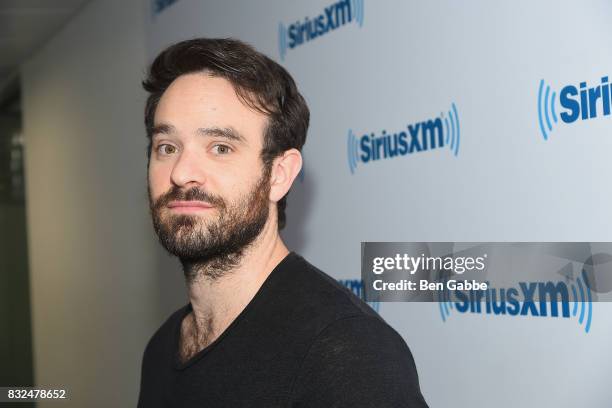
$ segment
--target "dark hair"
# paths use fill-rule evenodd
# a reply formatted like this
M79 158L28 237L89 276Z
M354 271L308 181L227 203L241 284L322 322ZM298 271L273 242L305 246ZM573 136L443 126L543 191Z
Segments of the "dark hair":
M182 75L201 72L226 79L233 85L237 95L247 106L268 116L268 122L264 134L264 140L261 155L265 168L269 169L274 158L292 148L301 150L305 142L309 120L309 110L292 77L282 66L245 43L234 39L218 39L198 38L177 43L167 48L159 54L150 66L147 77L142 83L145 90L150 93L147 99L145 109L145 126L149 141L148 156L150 161L153 124L155 112L161 96L173 81ZM277 204L279 230L285 226L286 194Z

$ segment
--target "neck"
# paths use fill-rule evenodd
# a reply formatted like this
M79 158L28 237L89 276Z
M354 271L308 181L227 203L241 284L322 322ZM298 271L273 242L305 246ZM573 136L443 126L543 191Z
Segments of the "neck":
M224 272L219 277L206 273L198 273L199 278L188 281L188 294L193 310L191 317L195 331L194 335L198 338L205 338L204 344L199 345L201 349L216 339L231 323L241 312L252 299L272 271L283 259L289 252L279 235L276 223L272 223L268 220L261 233Z

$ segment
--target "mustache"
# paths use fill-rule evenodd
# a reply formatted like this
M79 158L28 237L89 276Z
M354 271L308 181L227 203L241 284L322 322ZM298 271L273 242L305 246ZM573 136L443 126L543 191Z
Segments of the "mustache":
M171 189L156 199L153 208L156 209L160 209L167 206L172 201L200 201L205 202L213 206L223 208L225 207L225 201L220 197L199 189L198 187L194 187L184 190L177 186L173 186Z

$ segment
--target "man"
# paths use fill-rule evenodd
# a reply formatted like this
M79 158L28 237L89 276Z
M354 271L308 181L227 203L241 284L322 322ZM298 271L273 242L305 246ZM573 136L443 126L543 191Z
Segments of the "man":
M226 39L195 39L176 44L163 51L155 60L143 85L149 93L145 113L145 124L150 142L148 172L149 195L154 228L163 246L181 261L187 282L190 303L173 314L153 336L144 352L139 407L426 407L419 386L414 361L403 339L361 300L285 246L278 233L285 224L286 196L302 165L301 153L309 121L309 111L291 76L281 66L242 42Z

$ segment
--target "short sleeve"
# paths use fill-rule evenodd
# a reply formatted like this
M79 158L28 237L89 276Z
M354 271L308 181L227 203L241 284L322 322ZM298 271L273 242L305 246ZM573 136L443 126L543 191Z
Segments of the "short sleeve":
M420 391L416 368L411 352L402 337L381 319L375 316L361 315L335 321L322 331L313 343L304 359L294 384L292 392L294 407L323 407L328 408L333 407L420 408L428 407Z

